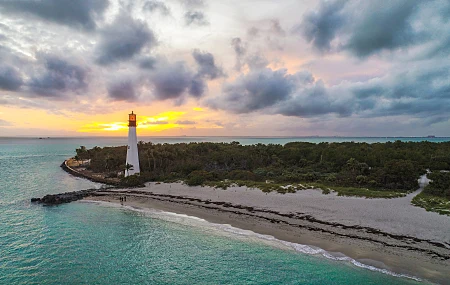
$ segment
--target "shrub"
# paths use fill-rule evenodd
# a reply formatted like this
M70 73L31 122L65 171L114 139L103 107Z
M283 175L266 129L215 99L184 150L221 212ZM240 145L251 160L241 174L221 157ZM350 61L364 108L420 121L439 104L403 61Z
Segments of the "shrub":
M244 170L234 170L227 174L227 176L228 178L234 180L250 180L252 181L257 179L256 175L252 172Z
M145 182L144 179L139 176L135 174L136 175L132 175L125 177L124 177L120 180L120 184L121 186L130 187L143 187Z
M185 181L187 185L192 186L202 185L204 182L209 181L213 179L213 175L209 172L201 170L197 170L192 172L188 175L188 179Z

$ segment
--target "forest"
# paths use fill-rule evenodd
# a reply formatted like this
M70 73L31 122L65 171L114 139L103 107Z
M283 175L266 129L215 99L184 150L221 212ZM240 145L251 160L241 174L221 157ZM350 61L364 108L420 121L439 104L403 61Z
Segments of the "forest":
M426 142L403 142L399 141L374 144L349 142L337 143L322 143L292 142L284 145L270 144L241 145L237 142L227 143L194 143L156 144L140 141L138 147L141 172L139 176L122 178L123 185L130 186L141 184L148 181L162 181L166 182L182 180L189 185L216 184L225 181L241 181L264 184L268 181L275 183L307 183L340 189L364 188L379 192L407 193L418 188L417 179L429 169L436 180L427 187L424 192L434 196L450 198L450 175L439 171L450 169L450 142L436 143ZM127 146L85 149L83 146L76 150L76 159L91 159L88 169L94 172L103 173L109 177L117 177L119 171L124 171Z

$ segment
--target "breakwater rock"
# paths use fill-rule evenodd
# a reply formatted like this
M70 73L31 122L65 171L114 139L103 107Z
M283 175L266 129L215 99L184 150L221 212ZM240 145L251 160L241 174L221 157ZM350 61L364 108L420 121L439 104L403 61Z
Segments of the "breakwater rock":
M88 189L70 192L68 192L57 194L53 194L45 195L44 197L40 198L31 198L31 202L40 203L47 205L55 205L72 202L75 201L80 200L91 195L95 192L100 190L101 189L97 189L91 188L93 189ZM110 188L102 188L102 190L109 189L113 187L108 187Z

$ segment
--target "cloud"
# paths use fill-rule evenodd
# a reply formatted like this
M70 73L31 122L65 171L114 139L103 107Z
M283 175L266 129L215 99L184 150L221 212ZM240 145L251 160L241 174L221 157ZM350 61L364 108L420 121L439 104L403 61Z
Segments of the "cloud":
M363 118L371 118L397 116L408 116L412 118L422 118L426 124L435 124L447 120L447 107L450 103L450 70L446 61L440 63L430 60L414 67L408 66L403 69L393 71L383 76L360 82L350 82L344 81L336 85L328 86L321 80L316 80L309 71L304 71L289 75L284 69L274 70L268 68L251 70L246 74L240 76L233 81L223 85L222 95L211 98L206 101L207 105L213 108L226 110L236 113L247 113L258 112L268 114L278 114L306 118L317 118L321 119L325 116Z
M272 19L271 22L270 32L276 35L284 37L287 34L281 26L278 19Z
M175 124L184 125L193 125L197 123L195 121L185 120L180 120L175 122L177 123Z
M10 126L14 125L12 123L5 120L0 119L0 127L5 126Z
M300 26L296 27L295 31L302 33L306 40L311 43L317 49L322 52L331 50L331 42L336 36L337 31L344 25L346 19L342 13L342 11L348 0L335 0L331 1L322 1L317 11L313 11L306 13Z
M197 8L201 8L205 6L205 2L202 0L180 0L180 1L186 8L191 9Z
M162 125L167 124L170 122L166 121L148 121L140 124L145 125Z
M253 26L247 30L247 34L249 38L257 38L260 34L260 30L257 28Z
M149 76L150 83L153 87L156 100L178 99L182 101L184 95L187 94L193 97L200 97L203 95L205 88L205 84L201 78L193 73L190 69L187 68L184 62L179 61L174 63L163 62L159 62L154 71Z
M144 11L153 12L159 11L162 15L166 15L164 16L170 15L170 10L163 2L156 0L147 0L143 6L143 9Z
M112 99L116 101L135 101L137 98L137 96L133 82L130 80L124 80L122 81L113 83L108 86L108 96Z
M41 56L43 57L45 64L45 71L40 75L31 77L31 78L27 85L32 94L47 97L61 98L66 97L67 93L79 93L86 90L88 86L88 69L69 62L61 58L50 55Z
M130 59L141 52L146 47L151 48L155 46L157 42L152 30L150 30L145 22L131 18L131 16L119 15L112 24L104 28L101 32L101 39L97 46L97 63L101 65L106 65L121 61L124 61Z
M355 17L358 22L354 23L351 18L349 22L354 27L351 32L349 40L345 44L344 48L360 57L364 57L383 50L392 50L401 47L407 46L413 43L419 35L413 29L411 21L411 17L422 1L408 0L399 0L386 3L388 5L380 5L373 3L364 5L364 15L361 17Z
M299 88L289 99L284 101L277 107L275 112L286 116L307 117L316 117L321 115L334 113L341 117L345 117L351 115L355 107L355 104L350 103L346 100L334 97L325 87L323 81L319 81L305 88Z
M0 90L15 91L19 89L22 86L23 82L22 76L20 74L16 69L10 66L0 66Z
M156 58L150 57L144 57L146 58L142 58L139 63L139 67L143 69L147 69L149 70L154 69L155 65L157 61Z
M200 97L204 94L206 87L205 83L202 78L201 78L198 76L194 76L191 80L189 88L189 94L193 96L194 97Z
M252 54L247 57L246 56L245 62L251 70L252 69L261 69L266 67L269 63L269 62L266 58L259 54Z
M211 107L227 109L237 113L246 113L260 110L273 105L288 98L292 92L295 86L294 77L288 75L284 69L275 71L267 69L250 71L248 74L239 76L234 82L230 83L224 84L223 89L223 94L216 102L209 101Z
M224 76L223 70L222 69L217 67L215 64L214 56L210 53L206 52L202 52L198 50L193 50L192 54L198 66L198 75L202 77L205 77L209 79L216 79L216 78Z
M192 24L200 26L209 25L209 23L205 16L203 12L199 11L188 11L184 14L185 24L188 26L192 25Z
M386 51L390 52L435 41L444 42L448 39L449 28L445 25L448 19L444 16L446 7L450 8L450 2L444 1L396 0L380 5L376 2L364 1L334 0L330 1L322 1L317 9L307 13L303 17L302 23L293 30L299 33L320 52L327 52L346 51L355 56L363 58ZM438 45L434 47L439 51L445 44Z
M0 8L5 13L18 13L31 15L39 18L43 20L65 25L75 28L80 28L86 30L93 30L97 28L96 19L101 17L109 4L109 0L81 0L77 1L69 0L48 0L44 1L28 0L12 1L4 0L0 2Z
M236 37L231 40L231 46L233 47L236 57L235 69L236 71L240 71L242 67L242 59L243 57L246 53L246 49L241 39L242 38Z

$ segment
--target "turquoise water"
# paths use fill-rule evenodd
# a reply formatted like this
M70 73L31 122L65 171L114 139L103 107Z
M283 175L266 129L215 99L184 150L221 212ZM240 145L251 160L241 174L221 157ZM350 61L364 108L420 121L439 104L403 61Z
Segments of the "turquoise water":
M74 156L74 148L84 145L88 147L125 144L125 140L120 138L54 139L0 139L0 284L309 284L416 284L414 280L398 277L358 267L349 262L332 260L319 256L298 252L278 242L268 241L255 235L244 234L197 219L168 213L135 211L124 208L78 202L55 207L47 207L31 204L28 199L48 194L97 187L102 185L68 175L59 168L59 164L67 157ZM227 138L227 141L237 140L243 143L266 142L271 139ZM153 142L169 142L182 141L194 138L157 138ZM282 143L285 138L271 140Z

